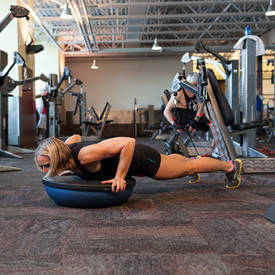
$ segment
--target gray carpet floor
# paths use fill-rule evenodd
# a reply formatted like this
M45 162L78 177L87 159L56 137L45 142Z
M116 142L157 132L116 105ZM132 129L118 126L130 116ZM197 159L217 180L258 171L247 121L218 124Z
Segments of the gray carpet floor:
M56 205L47 195L41 182L42 175L35 168L32 153L22 154L23 159L8 159L0 158L0 165L19 166L21 171L0 173L0 274L110 274L151 274L191 274L275 274L275 225L264 218L264 213L275 201L275 175L251 175L243 177L243 182L239 189L231 191L224 188L224 177L223 173L203 174L200 184L189 185L186 178L168 181L155 181L148 178L137 178L137 184L131 197L125 204L114 207L98 209L74 209ZM154 147L162 151L160 141L151 142L147 141ZM143 138L140 142L147 142Z

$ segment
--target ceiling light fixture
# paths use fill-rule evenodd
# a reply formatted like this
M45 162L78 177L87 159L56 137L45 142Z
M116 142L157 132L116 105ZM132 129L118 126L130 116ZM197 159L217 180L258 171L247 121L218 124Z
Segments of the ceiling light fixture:
M157 51L162 51L162 47L158 44L157 38L155 38L154 41L154 43L152 47L152 50Z
M71 10L69 7L68 3L66 2L64 5L63 11L62 12L60 16L62 19L71 19L73 18Z
M97 60L93 59L93 62L90 68L93 69L98 69L100 68L96 65L96 61Z
M265 14L267 16L275 16L275 3L272 2L275 0L270 0L270 2L267 10Z

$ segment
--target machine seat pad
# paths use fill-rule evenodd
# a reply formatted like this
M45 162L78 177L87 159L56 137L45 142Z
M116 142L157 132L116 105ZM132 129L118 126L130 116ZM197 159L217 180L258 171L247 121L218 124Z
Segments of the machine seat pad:
M212 88L214 93L220 110L225 124L225 126L230 126L234 124L234 116L230 106L223 92L222 91L220 86L212 69L207 69L207 75L211 84Z
M96 122L87 121L83 121L84 124L89 125L96 126L94 127L98 126L98 127L102 125L102 121ZM106 124L109 123L113 122L113 120L106 120L105 122Z
M265 125L265 123L261 121L251 121L251 122L235 124L231 126L231 129L234 130L239 130L237 131L252 129L257 127L261 127Z

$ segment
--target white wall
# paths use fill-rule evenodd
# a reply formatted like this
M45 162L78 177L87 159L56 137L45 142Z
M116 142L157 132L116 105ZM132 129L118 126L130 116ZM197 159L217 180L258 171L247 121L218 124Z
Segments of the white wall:
M91 70L92 59L85 60L75 59L70 59L66 60L66 64L71 69L73 76L83 81L84 85L84 90L87 94L87 107L94 106L95 110L101 111L107 100L112 106L111 112L109 118L114 119L118 122L130 123L132 119L132 111L134 107L134 98L137 99L138 108L146 107L152 103L155 109L159 109L161 105L161 95L165 89L170 89L174 75L182 70L182 65L180 61L181 56L170 56L161 57L147 57L133 58L133 57L117 59L96 59L99 70ZM66 111L72 111L75 98L66 94Z
M59 60L58 49L56 45L50 44L44 44L44 50L36 54L35 55L35 75L37 76L41 74L42 73L47 76L50 74L55 74L59 75ZM36 94L40 92L40 90L44 88L45 86L45 82L41 81L36 81L35 84L36 90Z
M49 74L57 74L59 79L59 58L58 49L56 45L52 44L44 44L44 50L36 54L35 55L35 76L39 76L42 73L47 76L49 76ZM46 83L40 80L35 82L35 88L36 94L40 94L43 89L45 88L46 84ZM38 110L40 110L42 106L42 99L36 99L36 106Z

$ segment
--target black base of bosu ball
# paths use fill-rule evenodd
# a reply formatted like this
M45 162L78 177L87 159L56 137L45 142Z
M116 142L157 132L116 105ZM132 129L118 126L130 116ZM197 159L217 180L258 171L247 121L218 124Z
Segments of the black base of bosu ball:
M101 184L102 181L86 180L74 175L73 176L57 176L53 178L43 178L42 181L45 187L45 189L48 195L56 204L68 207L83 208L99 208L115 206L125 203L128 200L132 193L135 185L135 178L130 178L126 179L127 184L124 192L113 193L111 190L111 184Z

